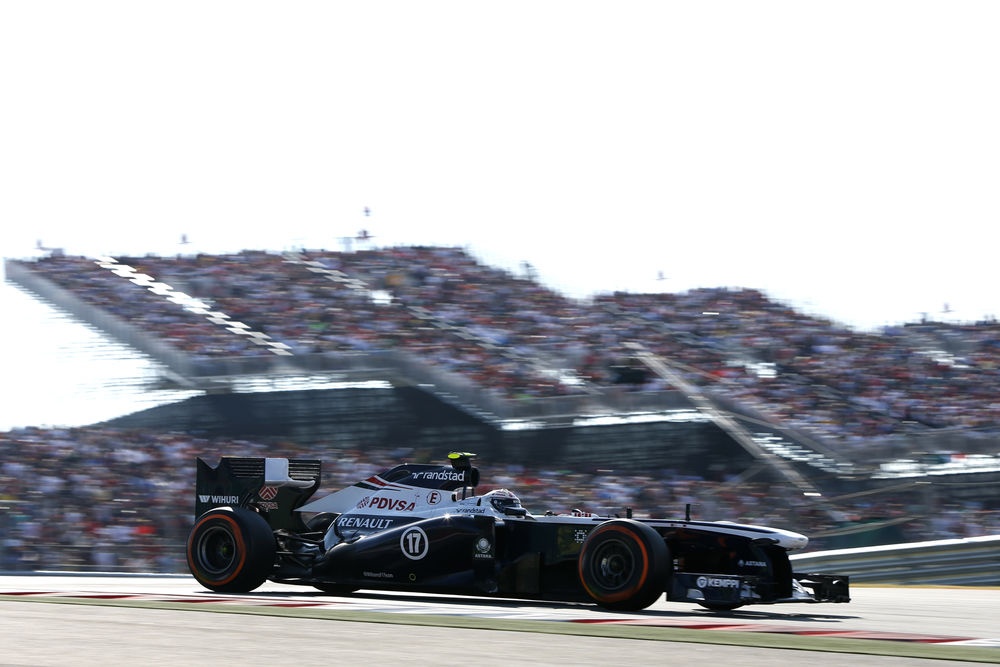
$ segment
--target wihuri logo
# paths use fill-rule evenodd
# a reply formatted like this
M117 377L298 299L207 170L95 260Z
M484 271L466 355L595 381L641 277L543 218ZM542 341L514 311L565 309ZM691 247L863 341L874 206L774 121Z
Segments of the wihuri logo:
M209 495L199 494L198 498L201 503L232 504L236 504L240 501L237 495Z

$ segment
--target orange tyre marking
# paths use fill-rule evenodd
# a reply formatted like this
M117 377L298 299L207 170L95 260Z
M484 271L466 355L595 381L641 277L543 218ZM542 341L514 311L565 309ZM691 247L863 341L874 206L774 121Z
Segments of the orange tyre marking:
M236 543L239 560L234 570L229 576L222 580L213 580L206 577L204 578L214 586L223 586L233 581L242 572L247 556L247 549L243 539L242 532L233 518L226 514L218 514L204 517L198 521L192 531L188 542L187 555L188 563L191 570L201 572L201 568L196 568L192 562L192 542L200 527L208 521L221 520L229 524L232 528L231 533Z
M612 525L604 528L598 528L594 534L609 532L620 532L631 538L637 543L642 555L642 569L639 579L634 586L612 595L597 595L590 588L583 575L584 558L579 559L578 572L582 584L589 595L595 600L612 603L631 597L646 581L649 575L650 559L644 541L629 527L617 525Z

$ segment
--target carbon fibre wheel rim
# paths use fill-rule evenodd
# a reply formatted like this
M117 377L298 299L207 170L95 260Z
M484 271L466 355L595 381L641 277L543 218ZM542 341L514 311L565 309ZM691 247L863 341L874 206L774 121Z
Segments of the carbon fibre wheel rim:
M591 573L595 582L607 591L614 591L627 586L635 570L635 556L627 544L619 540L610 540L598 546L593 555Z
M196 547L199 562L206 574L218 575L223 574L230 570L237 557L236 541L230 530L221 526L215 526L207 529L199 536Z

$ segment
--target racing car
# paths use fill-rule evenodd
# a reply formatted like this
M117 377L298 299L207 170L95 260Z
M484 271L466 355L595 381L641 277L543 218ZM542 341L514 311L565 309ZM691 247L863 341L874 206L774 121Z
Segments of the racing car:
M313 501L321 479L321 461L309 459L224 457L214 467L197 458L195 520L185 547L190 572L201 585L215 592L240 593L252 591L267 581L304 585L338 596L369 589L592 603L616 611L641 611L661 598L696 603L711 610L731 610L745 605L796 602L849 602L849 576L793 572L788 552L806 546L807 537L787 530L721 521L692 521L688 505L683 520L635 518L631 508L616 516L599 516L585 512L531 514L511 490L497 488L478 494L480 471L473 464L474 454L453 451L444 465L404 463Z

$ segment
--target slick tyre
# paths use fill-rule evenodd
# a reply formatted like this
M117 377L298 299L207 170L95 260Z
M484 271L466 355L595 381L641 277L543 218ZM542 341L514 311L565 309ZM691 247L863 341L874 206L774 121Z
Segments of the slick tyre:
M589 535L582 547L578 563L579 578L587 594L600 606L615 611L632 611L644 609L655 602L666 591L671 565L669 549L661 536L652 527L633 520L620 519L603 522Z
M245 508L217 508L204 513L196 521L187 541L187 561L191 573L200 584L213 591L231 593L252 591L265 582L275 563L276 545L272 531L266 520L258 514Z

